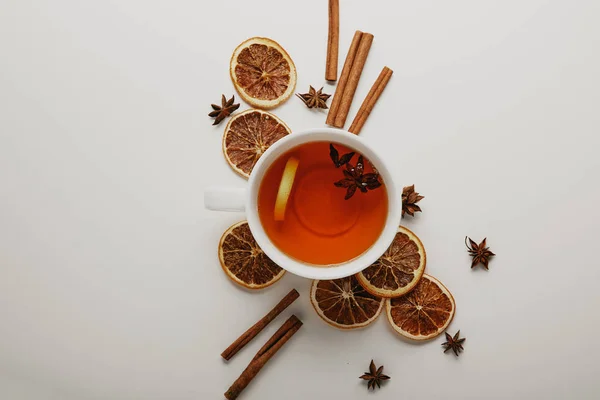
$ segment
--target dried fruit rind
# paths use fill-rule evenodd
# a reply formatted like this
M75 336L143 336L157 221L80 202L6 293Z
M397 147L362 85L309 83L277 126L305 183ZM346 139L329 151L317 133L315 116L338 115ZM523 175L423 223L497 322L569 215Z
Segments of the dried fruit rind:
M291 133L290 129L283 121L273 114L265 111L253 109L250 109L243 112L235 114L229 121L225 129L222 145L223 153L228 163L235 172L246 178L248 178L257 161L268 148L277 141Z
M354 276L344 278L331 280L314 280L311 287L311 302L317 313L325 322L337 328L344 329L353 329L365 327L375 321L382 311L384 303L384 299L372 295L362 288Z
M234 50L230 63L230 75L236 89L242 98L254 107L265 109L274 108L288 99L295 89L297 76L295 65L284 48L272 39L261 37L253 37L243 42Z
M386 299L386 314L391 325L396 332L407 338L419 341L431 339L443 333L453 319L455 312L455 301L449 290L438 280L430 275L425 274L414 289L409 293L401 297Z
M221 266L224 271L231 280L240 285L250 289L261 289L269 286L281 279L286 272L271 260L260 248L256 242L250 231L247 221L241 221L228 228L221 237L219 245L218 253Z
M419 238L411 231L403 227L399 227L395 238L392 243L383 255L374 263L356 275L359 282L366 290L375 295L388 298L401 296L407 293L415 287L421 278L424 272L426 264L426 253L423 245Z

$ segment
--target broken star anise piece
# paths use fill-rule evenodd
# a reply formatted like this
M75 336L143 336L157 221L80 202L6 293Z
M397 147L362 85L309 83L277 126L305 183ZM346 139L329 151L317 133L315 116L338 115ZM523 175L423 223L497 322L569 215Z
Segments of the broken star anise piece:
M414 184L403 188L402 199L402 217L404 217L405 213L409 215L414 216L414 212L422 212L421 208L416 204L418 202L424 198L424 196L420 196L419 193L415 192L414 188Z
M380 388L381 381L392 379L388 376L383 374L382 373L384 366L381 366L377 369L372 359L369 368L369 372L366 372L361 376L359 378L364 380L368 380L368 389L372 389L375 390L375 385Z
M489 250L489 247L486 247L486 242L487 238L484 238L482 242L479 245L471 239L465 236L465 243L467 247L470 256L473 258L471 268L473 268L480 263L483 265L486 270L489 270L488 265L490 257L495 256L495 254ZM469 240L469 244L467 243L467 239Z
M222 95L221 107L215 104L211 104L213 111L208 114L209 118L210 117L216 118L215 119L212 125L217 125L227 117L231 115L233 112L239 108L240 104L234 104L235 98L233 95L231 99L226 100L226 96Z
M353 152L347 153L340 157L339 154L338 150L332 145L334 144L330 144L330 157L332 160L336 168L338 168L343 165L348 163L352 158L355 154L355 152Z
M300 98L308 108L315 108L328 109L326 102L331 95L322 92L323 88L317 91L311 86L308 93L301 94L297 93L296 96Z
M352 166L349 162L345 164L347 168L343 171L345 178L333 184L337 187L347 188L345 199L346 200L350 199L355 193L357 189L364 193L365 193L369 190L373 190L380 187L382 185L378 173L370 173L364 174L364 162L362 154L358 159L356 166Z
M460 334L460 329L453 337L445 331L446 340L448 340L441 345L445 347L444 354L450 350L452 350L458 358L460 352L464 350L462 345L466 338L459 338Z

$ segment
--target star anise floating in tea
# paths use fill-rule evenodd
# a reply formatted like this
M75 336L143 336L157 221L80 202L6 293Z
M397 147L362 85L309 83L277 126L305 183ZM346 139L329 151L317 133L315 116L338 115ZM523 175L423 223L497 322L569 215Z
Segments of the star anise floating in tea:
M416 204L425 197L418 194L420 193L414 191L414 184L403 188L402 199L402 218L406 214L413 216L415 212L422 212L421 208Z
M359 378L368 381L368 389L375 389L376 384L378 388L380 388L381 382L387 380L391 379L390 377L382 373L384 367L383 365L378 368L377 369L372 359L369 368L369 372L366 372Z
M447 351L452 350L457 357L459 356L459 352L463 351L464 349L462 345L467 338L459 338L460 334L460 329L453 337L445 331L446 340L448 340L441 345L445 347L444 353L449 352Z
M308 108L315 108L328 109L326 102L331 95L322 92L323 88L316 91L311 85L308 93L301 94L297 93L296 96L300 98Z
M473 268L480 263L483 265L486 270L489 270L488 266L489 260L492 257L496 255L488 249L490 248L486 246L486 238L484 238L482 242L478 244L471 239L465 236L465 243L467 247L470 256L473 258L471 268ZM470 241L467 244L467 238Z
M332 145L334 144L330 144L330 157L332 160L336 168L338 168L348 163L352 158L355 154L355 152L351 152L343 155L340 158L338 150Z
M337 187L346 188L347 190L345 197L345 200L350 199L355 193L357 189L364 193L365 193L369 190L373 190L378 188L382 185L378 173L364 173L364 165L363 156L361 155L354 167L350 162L346 163L346 168L343 172L345 178L333 184Z
M226 100L226 96L222 95L221 107L215 104L211 104L213 111L208 114L209 117L215 118L215 119L212 125L217 125L227 117L231 115L233 112L239 108L240 104L234 104L235 98L233 95L231 99Z
M373 167L374 172L364 174L364 158L360 154L355 167L350 162L355 154L355 152L351 152L343 155L340 157L337 149L330 143L330 157L333 162L335 167L338 168L344 165L347 166L343 172L345 178L333 184L337 187L346 188L347 190L345 198L347 200L351 198L355 193L357 189L364 193L365 193L369 190L374 190L382 185L379 175Z

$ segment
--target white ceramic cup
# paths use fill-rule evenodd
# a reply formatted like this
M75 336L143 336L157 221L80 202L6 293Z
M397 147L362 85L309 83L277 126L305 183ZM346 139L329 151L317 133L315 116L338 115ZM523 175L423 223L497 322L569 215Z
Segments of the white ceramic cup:
M300 132L295 132L279 140L262 155L253 169L246 188L209 188L205 191L204 200L206 209L221 211L232 211L245 212L251 231L256 241L268 257L288 272L304 277L314 279L336 279L352 275L361 271L377 260L387 249L395 237L401 219L401 197L394 179L388 169L386 164L371 147L366 140L346 131L332 128L318 128ZM268 237L262 225L258 214L257 201L260 184L266 172L275 160L291 149L305 143L322 141L342 144L360 153L376 167L386 186L388 198L388 213L385 226L379 237L366 252L357 257L342 263L325 266L306 263L288 256L277 248Z

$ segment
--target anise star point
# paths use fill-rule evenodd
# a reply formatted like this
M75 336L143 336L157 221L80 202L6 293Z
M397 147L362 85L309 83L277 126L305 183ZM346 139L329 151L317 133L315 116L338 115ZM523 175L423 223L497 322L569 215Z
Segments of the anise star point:
M486 246L486 242L487 238L484 238L482 242L478 244L469 237L465 237L465 243L468 250L469 254L472 258L471 268L473 268L480 263L481 263L486 270L489 270L488 264L491 257L496 255L488 249L490 248ZM469 243L466 243L468 239Z
M446 341L441 345L445 348L444 353L449 352L447 351L452 350L457 357L460 355L458 354L464 350L462 345L467 338L460 338L460 331L459 329L453 337L445 331Z
M382 373L384 367L383 365L378 368L377 369L372 359L369 368L369 372L366 372L358 378L368 381L368 390L371 389L375 390L376 384L378 388L381 388L381 382L391 379L390 377Z
M346 167L343 171L344 179L341 180L334 183L335 187L347 188L345 199L346 200L350 199L355 193L358 190L365 194L369 190L373 190L378 188L382 185L378 173L364 173L364 160L362 155L358 157L358 161L354 167L350 162L346 163Z
M416 204L425 197L418 194L420 193L414 191L414 184L403 188L402 199L402 218L406 214L410 215L414 217L414 212L422 212L421 208Z
M350 199L355 193L357 189L364 193L382 186L379 174L376 169L372 166L373 172L365 174L364 156L359 155L356 165L353 166L350 162L355 154L355 152L350 152L340 157L338 150L330 142L330 157L335 167L338 168L345 165L345 169L343 170L344 178L334 183L335 187L346 188L345 200Z
M212 125L217 125L227 117L231 115L233 112L239 108L240 104L234 104L235 96L228 100L226 99L225 95L222 95L221 106L215 104L211 104L213 111L208 114L209 117L215 118L215 119Z
M296 93L296 96L301 99L308 108L313 108L328 109L326 102L331 95L324 93L322 93L323 87L317 91L311 85L309 88L309 92L304 94Z

